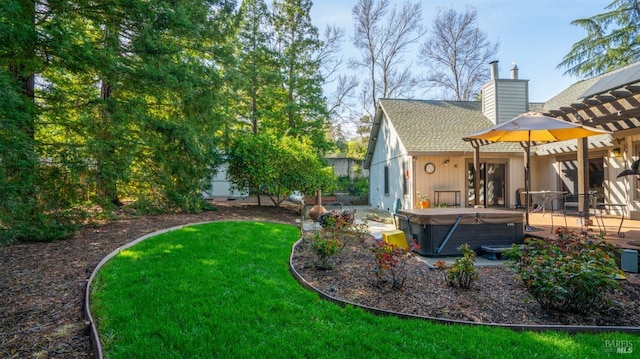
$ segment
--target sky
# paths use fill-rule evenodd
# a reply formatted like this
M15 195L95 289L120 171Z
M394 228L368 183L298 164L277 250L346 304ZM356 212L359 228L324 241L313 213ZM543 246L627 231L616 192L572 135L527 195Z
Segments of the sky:
M498 53L495 59L499 61L499 78L510 78L510 69L513 62L519 67L519 79L529 80L529 102L545 102L580 79L563 74L566 69L557 67L574 43L584 38L586 34L585 29L569 24L574 20L588 17L606 12L605 7L614 0L503 0L431 1L409 0L410 2L421 1L424 25L430 28L438 8L451 8L460 13L465 12L467 4L477 10L477 27L488 35L488 41L500 43ZM315 0L311 12L312 21L321 33L327 25L335 25L345 29L345 40L342 47L344 59L358 55L351 44L353 35L353 26L352 9L358 0ZM407 54L407 59L414 61L414 66L419 66L414 59L417 54L417 45L415 53ZM390 4L401 7L405 0L390 0ZM428 95L416 98L429 99Z

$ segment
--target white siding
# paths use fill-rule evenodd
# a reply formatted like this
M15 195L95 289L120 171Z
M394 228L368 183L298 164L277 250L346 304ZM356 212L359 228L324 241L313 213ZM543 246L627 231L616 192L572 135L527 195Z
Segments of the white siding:
M380 128L369 171L370 185L370 203L371 207L389 211L393 211L394 203L399 197L403 202L403 208L407 208L409 198L405 198L402 192L403 178L403 162L407 162L411 159L406 154L406 150L400 141L395 130L386 117L383 117ZM389 168L389 193L385 195L384 169L387 165ZM410 182L411 178L411 170L409 161L409 190L412 186Z
M496 82L490 81L482 87L482 110L483 114L495 124L497 120L496 95Z
M482 87L482 110L484 115L496 124L505 122L512 119L520 114L528 112L528 80L500 79L490 81Z
M248 190L241 192L235 191L231 189L231 184L227 178L227 163L221 165L218 169L217 175L213 179L208 189L202 191L203 198L208 199L221 199L223 200L237 198L246 198L248 195Z
M497 87L497 119L498 123L502 123L511 120L520 114L528 112L528 103L527 80L498 80Z

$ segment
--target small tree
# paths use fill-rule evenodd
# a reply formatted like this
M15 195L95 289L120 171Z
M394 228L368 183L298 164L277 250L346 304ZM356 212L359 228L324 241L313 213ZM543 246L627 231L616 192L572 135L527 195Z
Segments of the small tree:
M463 257L456 259L452 267L448 269L445 278L448 286L466 289L470 288L473 283L478 279L479 275L474 266L476 254L470 247L469 245L465 243L457 249L463 254Z
M410 248L406 249L383 241L377 241L370 247L374 255L373 261L370 267L371 271L374 276L374 285L381 289L388 285L393 290L401 289L404 285L408 274L405 267L410 259L416 255L412 250L416 250L418 246L409 242Z
M332 167L324 166L309 142L288 136L277 137L264 131L254 135L237 137L227 155L229 179L236 189L248 189L253 193L258 195L263 193L269 196L274 204L278 207L295 189L308 194L320 189L325 190L330 189L334 182Z

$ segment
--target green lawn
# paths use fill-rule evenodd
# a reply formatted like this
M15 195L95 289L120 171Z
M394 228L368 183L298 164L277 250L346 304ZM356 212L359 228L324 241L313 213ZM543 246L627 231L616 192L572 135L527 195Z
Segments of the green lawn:
M599 358L618 355L604 347L613 340L630 340L640 351L640 342L636 336L623 334L581 334L572 336L562 333L518 333L505 329L435 324L420 320L403 320L392 317L380 317L352 307L344 308L318 298L316 294L301 287L288 272L288 259L292 245L299 237L299 228L279 224L248 222L217 222L180 229L150 238L122 252L110 261L99 271L91 291L91 309L98 326L106 358L368 358Z

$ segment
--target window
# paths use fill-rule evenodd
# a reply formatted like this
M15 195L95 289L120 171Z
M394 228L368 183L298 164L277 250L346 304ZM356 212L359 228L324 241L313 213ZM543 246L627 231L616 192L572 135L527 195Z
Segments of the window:
M384 193L385 195L389 195L389 168L390 167L386 166L384 168Z
M407 162L403 162L403 170L402 174L403 180L403 195L408 195L408 184L409 178L408 174L409 174L408 168L408 164Z

